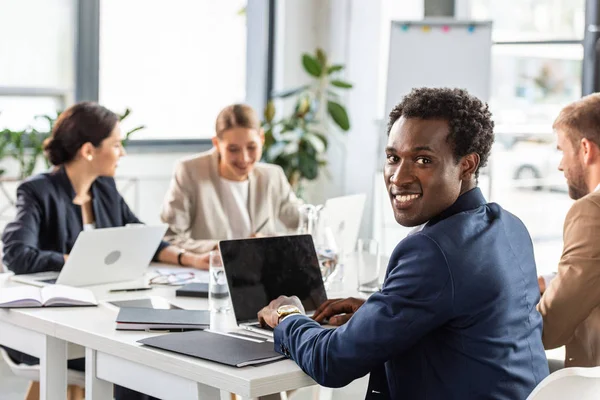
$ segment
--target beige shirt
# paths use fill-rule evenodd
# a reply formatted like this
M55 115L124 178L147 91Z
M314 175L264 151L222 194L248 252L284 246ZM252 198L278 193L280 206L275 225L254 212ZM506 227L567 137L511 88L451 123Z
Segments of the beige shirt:
M596 191L576 201L572 206L565 219L563 237L563 251L556 276L549 284L538 305L538 309L542 315L544 324L542 337L546 350L566 345L565 367L591 367L600 365L600 192Z
M172 181L165 197L161 214L162 221L170 225L165 238L173 244L193 252L205 252L215 248L219 240L227 239L230 221L224 207L221 180L218 170L218 152L214 149L186 159L177 163ZM248 177L248 211L252 233L266 220L269 220L259 233L268 234L277 234L277 221L281 222L286 229L293 230L297 229L299 216L298 207L302 202L297 199L281 168L277 165L257 163Z

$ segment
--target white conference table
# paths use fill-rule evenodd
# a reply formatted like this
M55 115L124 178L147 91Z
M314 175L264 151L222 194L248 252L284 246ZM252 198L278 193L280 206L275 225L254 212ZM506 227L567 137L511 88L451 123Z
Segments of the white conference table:
M99 307L0 310L0 344L22 351L40 358L40 375L41 398L50 400L66 398L66 360L86 356L86 399L103 400L112 398L113 383L163 399L229 399L230 393L234 393L246 400L316 384L292 360L284 360L265 365L237 368L174 353L146 347L139 344L138 340L163 333L117 331L114 324L119 309L106 301L136 299L151 296L161 297L178 306L188 309L208 309L208 301L204 299L175 296L175 286L159 286L150 291L143 292L111 293L107 291L115 285L91 287L100 303ZM330 297L342 297L356 294L356 273L351 263L345 266L343 283L334 283L328 293ZM237 329L233 315L212 313L211 318L211 330L228 332ZM386 264L381 264L383 273Z

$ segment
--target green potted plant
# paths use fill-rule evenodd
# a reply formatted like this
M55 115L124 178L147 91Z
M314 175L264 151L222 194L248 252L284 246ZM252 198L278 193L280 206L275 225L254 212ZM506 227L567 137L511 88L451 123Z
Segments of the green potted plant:
M263 127L265 132L265 143L262 161L281 165L290 183L298 195L303 196L303 181L316 179L321 171L327 164L326 155L329 142L327 133L331 122L344 132L350 130L350 121L345 107L341 104L338 90L346 90L352 88L352 84L337 77L345 66L338 64L330 64L323 50L317 48L314 55L306 53L302 54L302 65L305 71L311 78L311 83L273 95L274 98L294 98L294 106L289 114L276 118L276 110L273 100L269 101L264 111Z

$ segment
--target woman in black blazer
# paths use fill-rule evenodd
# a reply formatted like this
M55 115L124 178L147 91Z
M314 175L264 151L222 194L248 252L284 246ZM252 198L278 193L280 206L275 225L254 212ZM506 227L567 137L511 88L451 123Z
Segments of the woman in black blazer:
M8 224L2 235L4 264L16 274L61 270L80 232L87 229L125 226L130 223L140 223L118 192L113 178L120 158L125 155L118 116L100 105L83 101L62 112L56 122L51 135L44 144L47 157L56 168L52 172L39 174L26 180L17 188L17 217ZM202 269L208 269L208 256L188 253L163 241L159 246L154 257L155 261L182 265ZM131 390L115 386L116 399L137 399L147 397ZM8 353L15 361L30 364L40 363L38 359L7 348ZM84 360L69 360L69 368L83 370Z
M39 174L26 180L17 189L17 214L15 219L7 225L2 235L4 264L16 274L21 274L48 271L60 271L80 232L85 228L100 228L124 226L130 223L140 223L118 192L113 178L120 158L126 154L121 143L121 132L117 115L96 103L84 102L75 105L62 113L56 122L51 137L45 142L45 151L51 163L57 167L52 172ZM162 241L154 257L156 261L204 269L208 269L208 255L189 253Z

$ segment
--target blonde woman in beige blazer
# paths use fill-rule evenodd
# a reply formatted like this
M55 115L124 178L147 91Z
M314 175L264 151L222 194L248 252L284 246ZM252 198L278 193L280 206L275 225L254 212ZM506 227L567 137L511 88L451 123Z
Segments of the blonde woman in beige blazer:
M563 238L563 250L556 277L545 287L544 280L540 280L540 289L543 294L537 307L543 318L543 341L545 348L549 349L566 346L565 367L591 367L600 366L600 130L600 94L595 94L583 98L563 109L554 124L559 149L564 153L559 168L564 174L568 183L570 197L576 200L565 218Z
M280 166L260 163L264 136L257 114L247 105L235 104L221 111L216 122L216 135L213 140L214 149L181 161L176 165L174 175L164 201L161 218L169 227L166 239L173 244L194 253L205 253L215 248L219 240L265 235L276 234L278 220L289 230L295 230L298 225L299 214L298 207L302 203L296 197Z

